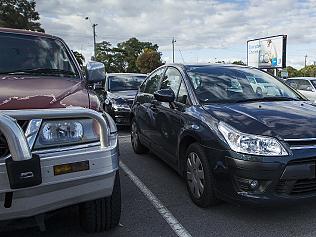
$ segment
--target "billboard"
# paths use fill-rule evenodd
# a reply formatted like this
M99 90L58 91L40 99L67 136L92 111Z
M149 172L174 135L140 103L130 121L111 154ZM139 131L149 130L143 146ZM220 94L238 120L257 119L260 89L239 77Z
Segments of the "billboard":
M286 49L287 35L279 35L275 36L257 39L247 41L247 65L263 69L278 68L286 68Z

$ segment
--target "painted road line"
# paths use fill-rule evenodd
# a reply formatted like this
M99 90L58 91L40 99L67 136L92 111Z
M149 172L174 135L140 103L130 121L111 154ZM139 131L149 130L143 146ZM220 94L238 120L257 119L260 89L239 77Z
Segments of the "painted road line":
M120 166L122 169L128 176L131 180L139 189L151 203L159 213L165 220L176 234L180 237L192 237L190 233L185 229L173 215L162 203L146 186L125 164L121 161L120 162Z

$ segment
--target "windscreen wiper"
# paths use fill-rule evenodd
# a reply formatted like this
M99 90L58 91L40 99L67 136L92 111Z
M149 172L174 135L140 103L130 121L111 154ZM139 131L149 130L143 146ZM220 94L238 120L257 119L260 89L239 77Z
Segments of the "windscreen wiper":
M33 74L39 74L56 75L61 75L59 74L68 75L75 75L77 74L71 71L59 69L45 68L35 68L33 69L23 69L14 71L6 72L1 72L0 74L16 75Z
M288 97L284 97L281 96L277 97L266 97L258 98L242 99L233 101L236 103L251 102L259 102L263 101L261 102L268 101L300 101L303 99Z

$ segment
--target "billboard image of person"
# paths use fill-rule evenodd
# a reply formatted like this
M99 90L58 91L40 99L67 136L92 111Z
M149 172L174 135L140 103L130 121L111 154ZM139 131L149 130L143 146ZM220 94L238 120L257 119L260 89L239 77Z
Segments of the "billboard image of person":
M285 61L286 61L285 54L286 46L286 36L282 36L278 36L263 38L261 39L251 40L247 42L248 50L248 66L251 66L263 69L274 68L282 68L286 67Z

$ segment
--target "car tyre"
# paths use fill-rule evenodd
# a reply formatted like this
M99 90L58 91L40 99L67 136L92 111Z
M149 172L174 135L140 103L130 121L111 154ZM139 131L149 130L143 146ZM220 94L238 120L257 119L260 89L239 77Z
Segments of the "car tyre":
M79 206L80 222L81 227L88 233L94 233L101 232L112 229L119 224L121 213L121 195L120 178L118 170L115 177L113 190L111 196L91 201L85 202Z
M192 143L188 148L186 152L185 167L185 178L187 187L190 197L195 204L200 207L204 208L216 205L220 203L219 199L216 197L214 189L214 180L211 171L210 167L209 162L201 146L197 143Z
M144 146L141 142L139 138L139 133L137 125L135 119L133 119L131 125L131 142L133 149L136 154L143 154L148 152L149 151L147 147Z

